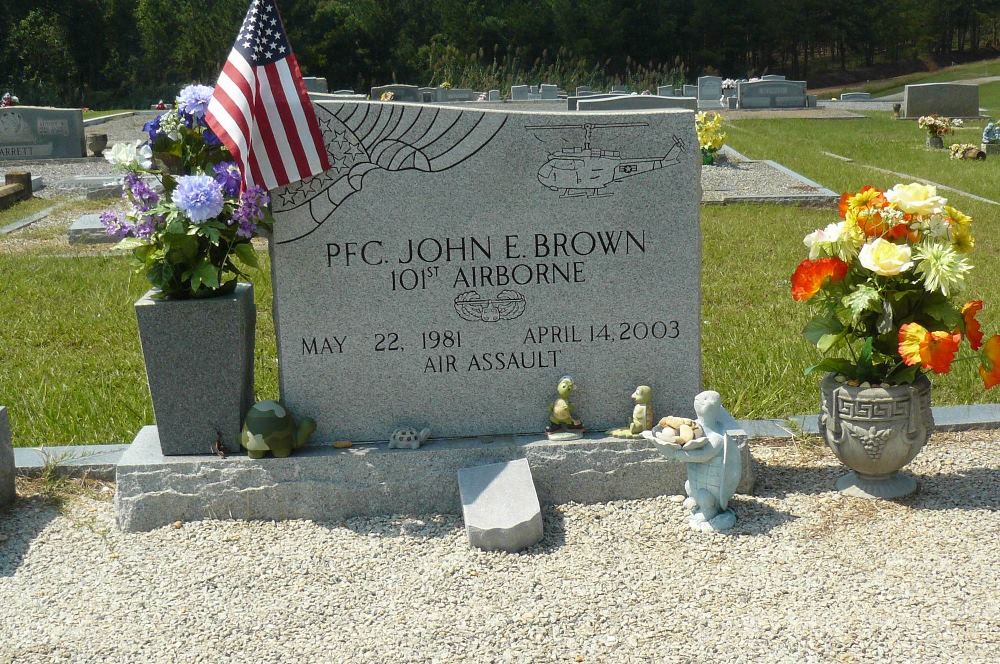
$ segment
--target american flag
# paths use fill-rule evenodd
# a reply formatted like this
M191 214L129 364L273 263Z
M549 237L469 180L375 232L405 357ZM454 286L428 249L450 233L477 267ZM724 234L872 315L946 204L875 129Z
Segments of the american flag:
M298 66L274 0L253 0L218 80L206 114L207 124L229 150L240 165L244 188L256 185L270 190L321 173L331 167L320 130Z

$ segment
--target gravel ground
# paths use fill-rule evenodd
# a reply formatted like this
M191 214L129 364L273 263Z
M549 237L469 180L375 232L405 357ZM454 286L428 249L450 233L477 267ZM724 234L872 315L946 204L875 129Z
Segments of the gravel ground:
M712 166L703 166L701 178L704 202L744 197L783 197L819 194L820 190L795 179L763 162L757 161L725 161Z
M145 534L121 534L114 529L110 502L74 497L60 510L36 498L23 499L0 523L0 662L69 662L509 661L522 662L991 662L1000 657L1000 601L996 575L1000 562L1000 431L936 435L911 468L922 480L922 492L904 501L879 503L844 497L829 489L841 470L829 454L813 447L754 447L761 464L758 497L740 497L735 504L741 520L734 535L704 535L687 529L680 504L669 497L589 506L569 505L547 509L543 543L520 555L485 553L467 548L460 517L388 518L321 524L300 521L279 523L203 522L177 525Z

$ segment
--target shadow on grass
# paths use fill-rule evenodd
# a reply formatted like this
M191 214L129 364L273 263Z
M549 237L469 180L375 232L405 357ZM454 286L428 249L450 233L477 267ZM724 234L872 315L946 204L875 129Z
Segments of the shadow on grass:
M0 578L13 576L23 560L32 542L46 526L60 514L58 503L46 497L36 495L15 500L14 504L0 510L0 536L6 537L0 544Z

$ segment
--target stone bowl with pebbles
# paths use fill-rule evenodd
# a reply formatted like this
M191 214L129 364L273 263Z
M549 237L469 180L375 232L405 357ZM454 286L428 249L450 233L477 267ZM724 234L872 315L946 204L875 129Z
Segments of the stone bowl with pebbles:
M672 450L682 449L689 450L699 449L707 443L707 438L699 424L694 420L687 418L669 416L661 419L647 436L645 432L643 436L657 447Z

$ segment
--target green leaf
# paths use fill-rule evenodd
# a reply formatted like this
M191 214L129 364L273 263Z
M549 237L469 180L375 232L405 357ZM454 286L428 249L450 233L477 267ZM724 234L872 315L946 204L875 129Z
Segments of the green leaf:
M219 269L208 260L202 260L193 271L191 278L192 289L195 290L202 284L210 288L215 289L219 287Z
M845 329L837 318L830 315L825 316L818 316L810 321L803 331L803 335L816 346L819 351L825 353L843 341Z
M922 308L926 316L938 322L946 328L953 329L959 326L962 321L962 316L958 308L947 298L940 294L936 294L926 301Z
M251 244L247 243L239 243L232 249L241 262L251 267L258 268L258 262L256 252Z
M877 322L876 329L881 334L886 334L894 330L893 324L894 320L892 307L889 302L886 300L882 302L882 313Z
M913 383L917 376L919 371L919 365L907 366L903 365L889 374L886 378L887 382L901 384L908 384Z
M168 263L162 261L158 261L152 264L147 272L147 278L153 286L163 289L170 281L173 277L174 271L172 266Z
M874 288L866 284L862 284L842 299L843 303L850 311L852 316L852 320L856 323L864 311L869 310L876 311L875 305L881 300L879 292Z

